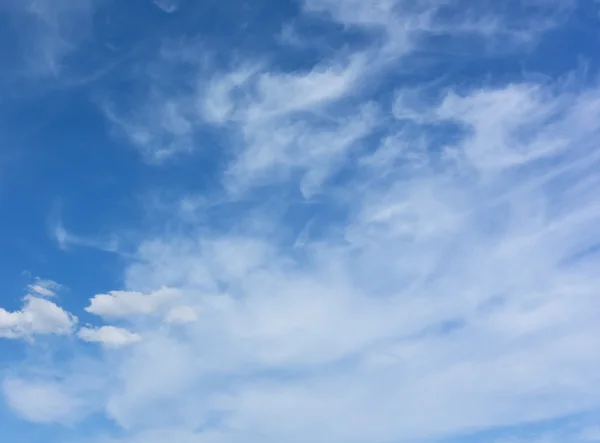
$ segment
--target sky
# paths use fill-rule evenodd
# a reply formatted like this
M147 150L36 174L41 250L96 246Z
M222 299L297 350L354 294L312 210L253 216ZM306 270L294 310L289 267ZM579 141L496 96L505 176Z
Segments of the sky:
M35 443L600 443L600 1L584 0L5 0L0 2L0 423L3 442Z

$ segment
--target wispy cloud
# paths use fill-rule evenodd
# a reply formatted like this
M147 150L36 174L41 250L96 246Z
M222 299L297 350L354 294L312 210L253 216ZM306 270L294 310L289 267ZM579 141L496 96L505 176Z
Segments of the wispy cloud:
M94 0L84 0L80 1L66 0L53 1L43 0L32 0L16 1L10 0L5 2L2 8L12 20L15 28L19 30L18 40L22 48L23 64L23 69L21 73L33 77L54 77L59 76L64 67L65 59L76 50L83 40L89 36L92 23L92 16L98 2Z
M212 242L193 237L164 237L142 244L139 261L128 270L129 287L165 284L188 290L187 301L198 313L198 321L186 327L187 337L177 343L190 351L162 369L192 390L188 393L179 385L159 394L148 386L141 395L135 371L123 374L123 383L135 383L135 395L155 398L156 404L141 404L125 393L115 394L110 408L117 421L149 426L141 417L165 404L180 402L177 418L164 423L189 429L188 439L205 437L191 430L203 424L187 415L188 408L224 416L209 438L238 439L235 429L244 430L244 438L277 441L295 434L301 440L351 441L432 438L484 428L557 418L597 406L600 394L595 388L598 360L593 352L596 327L594 253L585 254L586 246L598 239L598 189L593 170L599 159L592 151L598 132L597 120L583 116L599 114L596 85L574 91L560 82L547 86L520 83L496 87L472 87L458 91L440 91L438 102L427 99L402 112L407 102L396 104L396 114L413 127L386 125L388 134L377 148L361 151L359 164L370 165L364 176L356 175L337 192L339 205L349 214L343 223L320 222L321 237L305 240L301 262L282 246L277 236L216 237ZM164 334L147 337L149 354L131 356L136 368L167 352ZM444 146L433 135L438 126L455 134ZM226 389L202 383L218 375L230 381ZM300 129L295 138L308 137L317 125ZM329 148L344 138L337 134L323 144ZM387 161L372 161L382 149ZM316 168L319 162L311 156L306 165ZM257 245L249 253L244 248L248 242ZM235 231L244 232L242 220ZM281 146L271 152L286 152Z
M186 105L187 99L173 97L166 103L163 94L148 100L143 109L133 114L120 116L108 106L104 106L104 112L108 119L116 126L118 135L124 135L127 141L137 147L146 160L152 163L161 163L168 160L174 156L188 153L194 149L194 134L193 115L190 115L190 106Z
M45 280L35 277L34 282L27 286L30 294L37 296L48 297L55 297L58 290L62 289L62 285L61 285L54 281L50 280Z
M466 41L467 59L530 50L543 33L560 24L573 3L529 1L515 6L515 11L488 1L475 5L444 1L355 1L305 0L300 18L325 22L338 39L352 41L334 53L293 69L268 57L254 54L216 64L214 54L197 56L195 42L159 56L146 66L157 69L140 79L140 95L103 109L117 133L140 151L147 162L176 170L179 161L219 148L214 193L178 192L161 215L127 258L120 287L91 296L83 312L116 325L87 325L76 333L80 340L104 346L91 360L104 371L87 370L104 390L82 414L77 406L89 391L89 381L75 365L51 380L14 374L3 386L10 408L33 422L70 422L100 410L120 428L120 437L85 435L83 441L132 443L171 440L177 442L332 442L442 441L467 435L479 442L505 438L509 429L598 412L600 405L599 289L600 191L598 141L600 137L600 85L579 72L538 81L521 77L480 78L476 72L456 81L421 66L415 58L429 58L437 41L440 51ZM29 298L21 312L0 311L7 336L51 330L37 305L63 311L44 298ZM585 419L574 428L555 427L508 437L530 441L595 441L596 434ZM96 245L55 223L53 232L59 246ZM218 133L218 147L202 139L203 130ZM162 75L175 70L180 83ZM37 282L39 295L52 288ZM499 434L476 437L481 430Z
M179 8L179 1L175 0L154 0L153 3L159 8L163 11L170 14L176 12Z
M126 255L126 251L122 251L120 239L115 235L111 235L110 238L102 238L90 237L78 235L68 230L65 227L61 219L56 217L56 210L50 220L49 226L51 238L55 241L59 249L66 251L74 247L83 247L96 249L108 252Z

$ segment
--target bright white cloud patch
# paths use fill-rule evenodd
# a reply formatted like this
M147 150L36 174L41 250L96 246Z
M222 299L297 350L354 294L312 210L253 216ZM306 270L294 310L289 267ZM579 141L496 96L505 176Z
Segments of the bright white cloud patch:
M130 345L139 341L143 338L138 334L134 333L126 329L113 326L101 326L103 327L95 328L83 327L78 331L77 336L81 339L88 342L94 342L99 343L109 348L118 348Z
M52 302L41 298L29 296L24 299L24 305L21 310L10 312L0 308L0 337L7 338L31 338L36 335L46 335L50 334L61 335L68 335L72 333L77 322L77 318L64 310Z
M110 318L126 318L139 315L145 315L154 313L165 305L172 302L179 294L177 290L166 288L162 288L152 293L148 294L132 291L112 291L107 294L99 294L95 296L90 300L90 305L85 310L90 313L103 317Z

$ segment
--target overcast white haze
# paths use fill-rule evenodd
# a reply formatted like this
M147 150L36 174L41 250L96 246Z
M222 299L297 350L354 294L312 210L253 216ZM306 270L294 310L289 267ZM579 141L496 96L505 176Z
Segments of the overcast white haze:
M0 113L0 267L0 440L10 443L585 443L600 442L600 26L600 4L591 0L226 0L216 1L168 0L2 0L0 7L1 40Z

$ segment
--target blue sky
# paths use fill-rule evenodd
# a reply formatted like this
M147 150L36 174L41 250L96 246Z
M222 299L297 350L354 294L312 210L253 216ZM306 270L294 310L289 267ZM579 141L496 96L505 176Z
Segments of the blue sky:
M600 442L600 272L600 77L600 3L592 0L297 0L293 1L91 0L6 0L0 3L0 425L5 441L57 443L294 443L585 443Z

